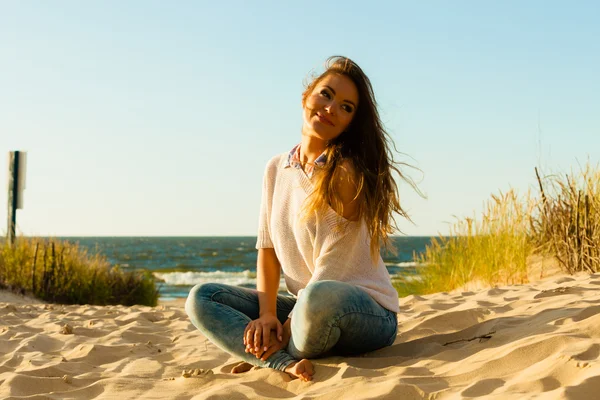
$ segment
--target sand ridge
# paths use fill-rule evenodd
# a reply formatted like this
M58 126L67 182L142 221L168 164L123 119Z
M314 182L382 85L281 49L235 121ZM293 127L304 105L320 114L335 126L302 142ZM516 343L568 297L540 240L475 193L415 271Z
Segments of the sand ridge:
M284 398L443 399L466 398L512 399L545 398L592 399L600 390L600 274L552 277L534 284L507 286L489 289L400 298L399 333L393 346L358 357L333 357L315 360L316 372L313 382L303 383L277 371L255 368L243 374L233 375L228 372L239 361L210 344L191 324L180 304L154 307L92 306L67 306L51 304L0 303L0 398L55 399L211 399Z

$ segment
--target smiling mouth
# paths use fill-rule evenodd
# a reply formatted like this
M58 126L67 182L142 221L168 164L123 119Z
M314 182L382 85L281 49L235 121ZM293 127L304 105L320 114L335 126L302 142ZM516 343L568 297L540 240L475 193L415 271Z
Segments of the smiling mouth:
M330 120L323 116L319 113L316 114L318 118L322 123L332 126L334 126L334 124Z

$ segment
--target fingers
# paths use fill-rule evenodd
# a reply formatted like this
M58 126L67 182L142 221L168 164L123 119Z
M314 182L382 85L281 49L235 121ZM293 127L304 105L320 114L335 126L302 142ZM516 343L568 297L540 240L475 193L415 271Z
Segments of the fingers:
M252 323L253 322L249 322L244 331L243 337L243 341L244 345L247 345L247 339L246 335L247 335L250 328L250 326Z
M245 352L254 354L258 358L263 357L270 347L278 341L283 342L283 327L279 321L274 322L270 321L266 322L259 319L249 322L243 332L243 343L245 347Z
M265 329L263 330L262 339L262 347L263 351L261 353L265 352L268 348L270 340L270 329Z
M263 359L261 357L263 356L264 352L265 352L263 348L259 348L259 350L258 351L254 353L255 357L259 359Z
M257 358L261 358L261 357L268 348L270 334L271 330L267 327L258 325L254 333L254 346L249 351L254 354Z
M255 352L258 352L262 342L262 337L263 327L260 325L258 325L255 330L254 333L254 343L252 347Z
M254 350L254 354L257 358L261 358L261 357L268 348L270 332L270 328L262 326L264 327L260 327L261 333L258 328L255 332Z
M254 349L254 343L255 329L256 329L253 323L251 323L253 322L249 323L244 333L244 344L246 347L246 352L249 352L249 350Z
M272 345L262 354L260 358L262 361L266 361L270 356L280 349L281 348L277 345Z

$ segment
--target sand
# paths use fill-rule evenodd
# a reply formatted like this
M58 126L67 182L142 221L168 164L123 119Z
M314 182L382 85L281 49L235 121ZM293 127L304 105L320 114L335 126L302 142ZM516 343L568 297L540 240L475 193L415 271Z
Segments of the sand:
M15 399L245 399L249 398L372 399L451 399L458 398L515 399L539 398L600 399L600 274L571 276L555 276L533 284L509 286L473 291L407 297L400 300L399 333L393 346L358 357L346 358L337 357L315 360L316 372L313 383L290 379L286 374L268 369L254 369L236 376L228 372L239 361L210 344L188 321L180 302L155 307L32 305L31 300L4 293L0 305L0 398Z

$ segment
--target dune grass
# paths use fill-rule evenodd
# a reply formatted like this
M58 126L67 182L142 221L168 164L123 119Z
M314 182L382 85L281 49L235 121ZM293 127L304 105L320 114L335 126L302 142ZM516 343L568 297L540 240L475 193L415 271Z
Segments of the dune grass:
M104 257L97 254L91 255L76 244L54 239L29 238L19 237L13 247L5 241L0 244L0 285L18 292L31 294L42 300L66 304L85 304L104 305L113 304L132 305L137 304L155 306L159 297L154 278L150 272L124 271L117 267L112 267Z
M529 240L530 232L529 216L533 207L529 197L521 198L511 189L506 193L493 196L485 205L485 209L481 218L470 218L458 219L451 229L450 236L441 236L432 240L431 244L427 246L424 253L417 255L415 261L421 265L418 277L401 278L393 282L401 297L411 294L424 294L449 291L473 281L480 281L487 285L521 283L527 280L527 259L533 250L533 243Z
M416 276L401 277L393 281L400 296L450 291L474 282L490 286L527 282L528 258L534 254L557 259L565 272L572 273L583 271L594 273L600 271L600 168L592 166L589 162L578 171L565 175L550 175L542 179L535 168L540 193L518 196L512 189L504 194L494 195L486 204L481 217L458 219L452 227L450 237L436 237L422 254L416 256L415 261L421 265Z
M589 162L577 171L564 175L551 175L542 179L536 171L541 195L537 214L533 219L536 233L535 242L546 254L554 255L565 271L571 273L582 271L593 273L600 271L600 169L597 165L593 167Z

